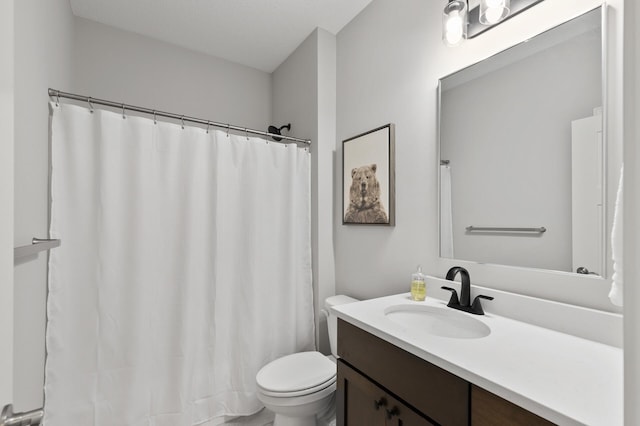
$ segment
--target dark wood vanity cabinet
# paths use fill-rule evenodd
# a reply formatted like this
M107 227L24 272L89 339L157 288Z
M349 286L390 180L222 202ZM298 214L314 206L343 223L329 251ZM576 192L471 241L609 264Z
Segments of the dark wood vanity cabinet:
M337 396L338 418L338 425L349 426L388 425L392 424L405 425L423 425L438 424L450 426L468 426L470 417L469 402L469 386L468 382L405 351L367 332L339 319L338 332L338 353L340 357L338 372ZM371 385L384 392L387 398L392 398L402 405L405 413L411 412L417 416L412 423L396 419L396 423L374 422L369 424L368 419L376 417L367 407L374 408L374 402L378 401L379 396ZM355 413L361 413L364 419L359 421ZM387 403L387 408L392 408L393 404ZM418 418L425 421L417 424Z
M338 423L347 426L434 426L431 422L397 399L375 383L349 366L345 362L338 360L338 376L337 409L343 421Z
M460 378L349 323L338 320L338 346L337 409L337 426L423 426L433 425L456 426L544 426L553 424L546 420Z

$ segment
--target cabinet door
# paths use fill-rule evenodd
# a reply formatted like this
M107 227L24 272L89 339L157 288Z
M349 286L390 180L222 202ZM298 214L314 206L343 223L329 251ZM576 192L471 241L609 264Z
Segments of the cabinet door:
M385 409L387 405L387 400L383 391L365 377L355 371L339 360L338 362L337 381L336 399L337 405L337 422L338 426L385 426L386 422Z
M337 426L431 426L434 425L400 401L390 395L367 378L351 368L340 359L338 363L337 392Z
M434 423L432 423L412 409L401 402L392 397L387 394L388 403L385 409L386 421L386 426L434 426Z
M338 319L338 353L342 360L379 386L392 392L400 400L437 424L448 426L468 426L470 421L469 409L470 405L470 386L468 382L418 357L351 324Z

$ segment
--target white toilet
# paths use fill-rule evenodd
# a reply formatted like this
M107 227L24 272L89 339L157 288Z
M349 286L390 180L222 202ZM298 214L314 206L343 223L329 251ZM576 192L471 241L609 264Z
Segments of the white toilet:
M325 301L325 308L322 312L327 316L327 320L332 356L326 356L317 351L291 354L275 360L264 366L256 375L256 381L258 388L257 398L264 404L266 408L275 413L274 426L317 426L317 419L330 417L335 410L336 368L335 357L337 357L337 318L330 313L330 307L354 302L358 300L342 295L330 296Z

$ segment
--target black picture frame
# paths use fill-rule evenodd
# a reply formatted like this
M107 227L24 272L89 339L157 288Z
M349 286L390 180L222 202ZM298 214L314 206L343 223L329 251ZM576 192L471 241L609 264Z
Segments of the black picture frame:
M376 225L395 226L395 126L392 122L385 125L344 140L342 146L343 184L342 213L343 225Z

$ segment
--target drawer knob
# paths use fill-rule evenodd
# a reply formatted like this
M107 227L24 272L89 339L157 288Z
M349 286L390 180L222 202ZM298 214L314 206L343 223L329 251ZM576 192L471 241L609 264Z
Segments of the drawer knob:
M380 398L379 400L375 401L374 402L374 406L376 410L379 410L380 407L385 407L387 402L385 398Z
M386 409L387 417L388 419L392 419L395 416L399 415L399 410L398 408L394 406L391 410Z

